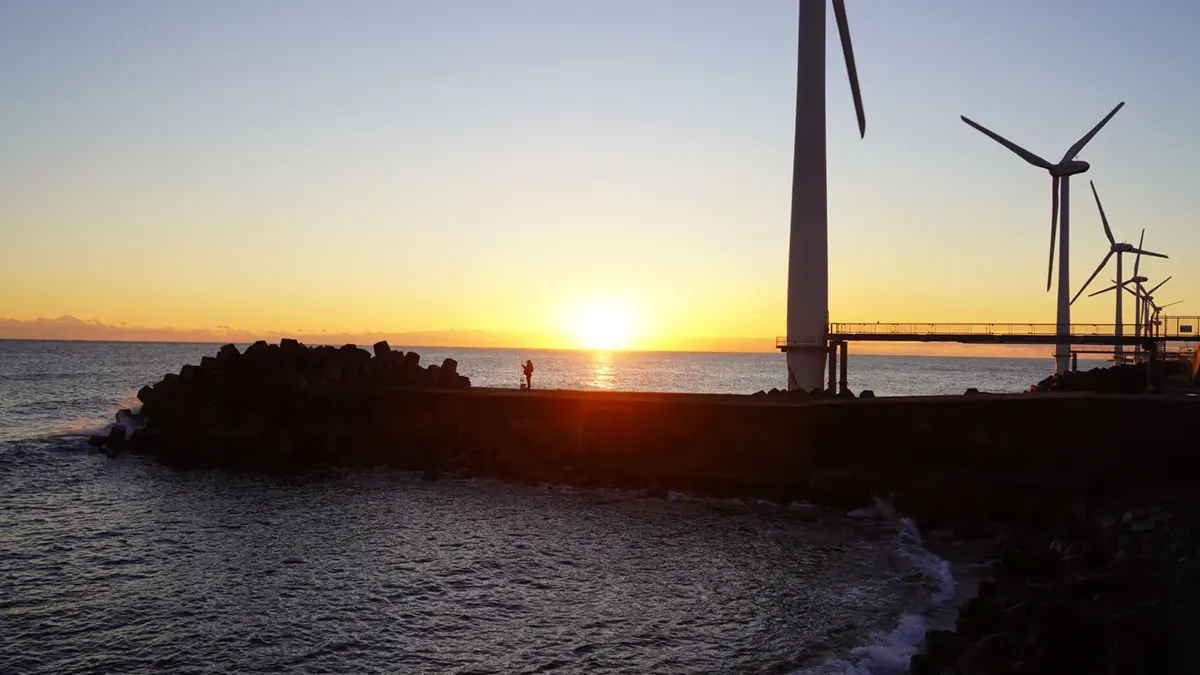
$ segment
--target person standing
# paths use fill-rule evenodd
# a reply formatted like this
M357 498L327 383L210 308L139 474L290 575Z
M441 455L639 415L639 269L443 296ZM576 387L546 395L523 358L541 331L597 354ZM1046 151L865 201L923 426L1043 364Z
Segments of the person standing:
M534 367L531 360L527 360L523 367L523 371L526 383L526 389L531 389L531 380L534 369Z

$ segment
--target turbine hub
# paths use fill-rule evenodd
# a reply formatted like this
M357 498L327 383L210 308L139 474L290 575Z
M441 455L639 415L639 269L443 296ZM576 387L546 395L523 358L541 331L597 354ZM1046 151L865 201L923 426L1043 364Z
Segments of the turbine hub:
M1130 252L1134 250L1134 248L1131 244L1125 243L1118 243L1113 246L1113 252L1121 253L1126 252Z
M1084 173L1090 169L1090 164L1085 161L1077 160L1073 160L1060 163L1054 166L1050 171L1051 175L1059 177L1069 176Z

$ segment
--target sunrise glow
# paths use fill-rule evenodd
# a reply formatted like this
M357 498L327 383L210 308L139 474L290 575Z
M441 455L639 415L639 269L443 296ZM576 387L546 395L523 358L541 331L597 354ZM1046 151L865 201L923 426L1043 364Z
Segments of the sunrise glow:
M606 351L627 349L632 346L632 321L629 311L619 306L608 304L590 304L582 307L577 311L571 332L577 348Z

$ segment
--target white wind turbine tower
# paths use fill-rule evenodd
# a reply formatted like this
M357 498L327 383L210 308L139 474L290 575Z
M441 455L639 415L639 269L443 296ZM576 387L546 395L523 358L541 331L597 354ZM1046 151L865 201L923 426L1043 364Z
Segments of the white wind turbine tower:
M993 139L1032 165L1047 170L1052 177L1052 211L1049 265L1047 291L1052 287L1055 241L1056 232L1061 228L1061 245L1059 259L1059 276L1057 306L1057 334L1061 339L1055 349L1056 373L1061 374L1069 370L1071 346L1066 336L1070 336L1069 217L1069 176L1086 172L1090 167L1089 162L1074 160L1078 154L1123 106L1125 102L1121 102L1090 131L1069 148L1058 163L1051 163L965 117L960 117L964 122Z
M811 390L822 386L828 325L828 233L826 131L826 0L799 0L796 106L787 303L787 346L785 351L788 373L788 389ZM865 136L865 116L849 32L844 0L832 0L856 111L860 136Z
M1110 249L1098 266L1071 301L1072 306L1115 254L1116 258L1116 278L1113 286L1123 286L1125 282L1122 270L1122 255L1127 252L1134 252L1138 256L1145 255L1163 258L1168 256L1137 248L1127 243L1120 243L1115 240L1093 181L1089 181L1100 215L1105 234L1110 243ZM1114 335L1119 338L1123 335L1123 319L1122 304L1123 294L1115 293L1116 302ZM1114 346L1114 364L1119 366L1123 361L1123 346L1119 343ZM1144 240L1144 228L1142 235Z

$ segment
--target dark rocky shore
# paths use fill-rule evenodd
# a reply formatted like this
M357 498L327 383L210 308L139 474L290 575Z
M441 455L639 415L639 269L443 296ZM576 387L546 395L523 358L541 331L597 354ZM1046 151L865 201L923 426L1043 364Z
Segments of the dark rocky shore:
M383 464L424 471L428 480L451 468L513 481L692 491L853 507L873 495L895 492L897 507L926 527L951 529L958 537L994 536L991 569L977 596L961 608L955 632L930 632L924 651L911 659L911 673L926 674L1190 673L1200 632L1200 514L1193 476L1177 462L1188 455L1199 405L1186 396L1156 396L1144 365L1072 373L1037 384L1030 394L889 399L843 405L832 396L773 392L747 396L532 392L472 389L452 359L422 368L419 355L376 344L373 353L355 347L308 347L286 339L280 345L254 344L241 354L232 344L140 391L141 411L120 410L112 433L91 442L111 452L145 453L171 465L278 471L337 465ZM1076 390L1140 394L1070 394Z
M978 595L960 610L956 630L928 633L924 652L913 657L910 667L914 675L953 673L964 675L1067 673L1124 674L1193 673L1200 632L1200 598L1197 530L1200 514L1194 494L1166 491L1110 500L1084 520L1058 528L1008 530L996 540L992 573L979 584Z
M286 338L277 346L258 341L241 353L234 344L222 346L215 357L203 357L199 365L185 365L178 374L168 374L156 384L143 387L137 395L143 406L137 414L123 409L108 436L92 438L92 444L109 450L151 454L166 463L272 469L339 463L350 454L345 450L354 446L357 458L370 460L366 401L377 391L387 388L432 389L469 389L471 380L457 372L457 361L446 358L441 365L421 366L419 353L392 350L387 342L376 343L371 353L354 345L310 347ZM411 464L428 465L419 447L411 451Z

